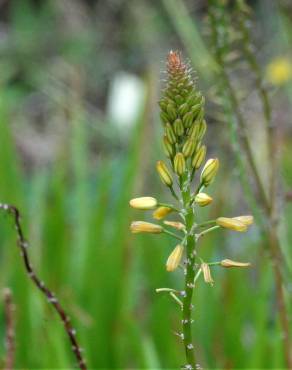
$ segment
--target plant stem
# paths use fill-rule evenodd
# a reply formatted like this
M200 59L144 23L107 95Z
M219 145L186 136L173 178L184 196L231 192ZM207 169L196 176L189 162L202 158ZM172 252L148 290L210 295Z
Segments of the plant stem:
M169 235L181 241L184 239L180 236L166 229L163 229L163 231L164 233Z
M185 211L185 219L187 236L186 237L186 271L184 291L183 304L182 321L184 340L184 345L188 368L196 369L196 359L192 337L192 332L191 328L192 320L191 316L192 310L192 301L194 285L194 281L195 273L194 269L195 263L195 239L192 233L192 227L194 223L194 212L190 202L191 199L190 186L181 186L182 192L183 204Z

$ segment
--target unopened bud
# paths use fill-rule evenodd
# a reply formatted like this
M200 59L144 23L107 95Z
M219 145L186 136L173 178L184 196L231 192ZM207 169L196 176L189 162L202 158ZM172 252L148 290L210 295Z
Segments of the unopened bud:
M188 157L192 156L196 148L196 141L191 138L189 138L185 143L182 150L183 155L187 158Z
M181 244L178 244L169 256L166 263L166 270L170 272L174 271L179 265L183 254L184 248Z
M186 113L188 112L189 108L188 104L184 103L185 104L180 105L178 109L179 114L181 117Z
M214 179L218 170L219 165L219 161L216 157L216 159L209 159L206 163L202 171L201 176L201 183L206 186L210 185L211 183Z
M229 268L235 267L240 268L250 267L251 265L250 263L246 263L234 261L229 259L225 259L220 262L220 264L222 267Z
M180 176L182 176L186 169L186 166L185 159L182 153L177 153L174 158L174 169L176 173Z
M182 136L184 133L184 127L182 122L181 119L176 119L173 126L174 127L174 131L177 136Z
M160 207L158 207L153 213L153 218L160 220L167 216L169 213L173 212L173 209L168 207L162 206Z
M160 117L162 121L162 122L166 124L169 120L168 115L163 111L160 112Z
M164 223L165 225L170 226L176 229L181 231L184 230L185 230L185 225L183 223L175 221L164 221Z
M136 209L145 210L153 209L157 207L157 201L155 198L151 197L141 197L137 198L131 199L129 203L131 207Z
M166 185L169 186L171 186L173 182L172 177L172 176L166 165L163 161L158 161L156 165L157 170L162 182Z
M247 226L251 226L249 225L253 224L254 219L252 215L241 215L243 216L239 216L232 218L239 221L243 223Z
M204 263L203 264L202 262L201 267L203 273L204 279L205 282L210 284L212 286L214 282L213 277L212 279L210 268L208 264Z
M170 143L171 144L175 144L176 142L176 137L173 129L169 122L167 122L165 126L165 134L167 138Z
M189 128L192 124L194 117L194 116L192 112L188 112L183 116L182 120L184 127Z
M163 228L159 225L154 224L152 223L141 221L135 221L131 223L130 229L132 233L152 233L156 234L161 233L163 232Z
M174 154L174 149L172 145L169 141L166 135L164 135L163 140L163 145L164 151L166 155L168 158L172 158Z
M247 225L240 221L233 218L221 217L220 217L216 219L216 221L217 225L221 226L221 227L229 229L240 232L243 232L247 230Z
M204 162L206 154L206 146L204 145L199 148L199 149L195 154L192 161L192 165L194 169L199 169L203 162Z
M176 119L177 115L176 108L175 110L175 105L169 104L168 104L166 108L166 111L170 121L174 121Z
M205 193L198 193L195 197L194 201L200 206L203 207L209 204L213 201L212 197L211 197Z
M207 129L207 125L205 120L202 120L199 125L199 130L197 139L200 140L202 139L205 134Z
M191 137L195 140L197 140L199 135L199 131L200 127L198 123L195 121L190 128L188 133L190 137Z

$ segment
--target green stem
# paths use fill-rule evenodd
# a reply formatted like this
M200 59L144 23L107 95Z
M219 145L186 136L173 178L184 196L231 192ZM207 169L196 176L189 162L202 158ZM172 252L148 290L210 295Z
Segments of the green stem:
M202 237L208 233L209 233L221 227L217 225L215 226L214 226L208 229L201 232L202 233L197 234L197 240Z
M195 266L195 239L192 233L192 227L194 223L194 212L192 207L190 203L191 199L190 186L186 186L185 189L182 185L182 191L183 205L185 210L186 236L186 270L185 283L183 295L183 301L182 320L184 343L186 357L187 361L187 365L191 366L194 370L196 367L196 359L192 337L191 322L192 324L191 312L192 314L192 301L194 285L195 272L193 267Z
M196 225L196 228L201 228L206 226L213 225L216 223L216 220L212 220L199 224Z
M180 236L166 229L163 229L163 232L181 241L184 239Z
M171 209L176 212L180 212L179 209L178 209L172 205L170 204L164 203L160 203L159 201L158 206L161 207L166 207Z

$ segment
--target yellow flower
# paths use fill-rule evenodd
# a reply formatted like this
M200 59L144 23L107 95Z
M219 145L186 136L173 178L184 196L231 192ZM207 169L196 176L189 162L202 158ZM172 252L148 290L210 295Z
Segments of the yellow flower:
M174 210L168 207L162 206L160 207L158 207L153 213L153 218L158 219L156 220L160 220L162 219Z
M152 223L141 221L135 221L131 223L130 229L132 233L155 233L153 234L161 233L163 232L163 228L159 225L154 224Z
M201 264L201 269L203 273L204 279L205 282L210 284L212 287L214 283L214 281L212 277L210 269L208 264L204 263Z
M161 180L164 184L168 186L172 186L173 181L172 178L171 174L166 164L162 161L158 161L156 165L157 170Z
M166 263L166 270L170 272L174 271L178 266L181 260L183 254L184 248L182 245L178 244L169 256Z
M253 224L254 219L252 215L242 215L244 216L239 216L232 218L235 219L243 223L247 226L251 226L249 225Z
M180 230L185 230L185 225L183 223L175 221L164 221L164 223L165 225L170 226L176 229L182 231Z
M205 193L198 193L195 197L194 201L200 206L203 207L209 204L213 201L212 197Z
M241 268L248 267L252 264L248 263L246 263L234 261L229 259L224 259L226 260L222 260L220 263L221 266L227 268L236 267Z
M242 232L246 231L247 229L247 225L240 221L235 219L236 218L218 217L216 221L217 225L221 226L221 227L230 229L235 231Z
M291 80L292 76L292 64L290 60L286 57L282 56L275 58L267 67L266 72L267 79L273 84L276 85L282 85Z
M215 159L209 159L206 163L202 171L201 176L201 183L205 186L207 186L211 184L215 177L219 167L219 161L216 157Z
M137 198L131 199L129 203L132 208L143 210L153 209L157 207L157 201L155 198L151 197L141 197Z

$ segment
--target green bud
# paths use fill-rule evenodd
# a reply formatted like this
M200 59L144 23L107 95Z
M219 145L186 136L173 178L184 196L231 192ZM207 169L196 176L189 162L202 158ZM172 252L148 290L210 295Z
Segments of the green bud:
M171 121L175 120L177 116L177 113L174 105L170 104L168 104L166 108L166 111L168 116Z
M178 109L179 114L181 117L185 115L184 114L188 112L189 108L189 106L185 103L181 105L180 105Z
M207 129L207 125L205 120L202 120L199 125L198 138L198 140L201 140L205 134Z
M162 111L166 111L167 104L165 100L160 100L162 101L158 101L160 102L158 103L160 107L162 110Z
M200 182L206 186L210 185L211 183L214 179L218 170L219 166L219 161L216 157L216 159L209 159L206 163L202 171L200 180L202 181Z
M198 123L194 122L189 131L189 136L193 138L191 139L197 140L199 135L199 130L200 128Z
M187 158L188 157L192 156L196 148L196 141L191 138L189 138L185 143L182 150L183 155Z
M166 135L168 140L170 143L171 144L175 144L176 142L176 137L173 129L171 125L167 122L165 126L165 135Z
M202 108L200 104L195 104L197 105L193 105L191 109L192 113L193 112L195 118L197 116L201 109Z
M166 135L164 135L163 139L163 143L164 151L166 155L168 158L172 158L174 154L174 149L172 145L169 141Z
M205 159L206 153L206 146L204 145L197 150L193 158L192 163L193 168L197 170L198 169L199 169Z
M197 97L197 93L195 92L193 92L187 99L186 103L190 106L192 106L196 104L198 99Z
M160 117L163 123L167 123L169 120L168 115L163 111L160 112Z
M176 95L174 99L175 99L175 102L179 105L183 104L184 100L184 98L180 95Z
M205 112L204 113L204 108L201 108L196 117L196 121L200 121L199 122L203 120Z
M163 161L158 161L156 165L156 168L162 182L166 185L170 187L171 186L172 186L173 181L172 176L169 170L166 165Z
M193 121L194 116L192 112L187 112L183 117L182 119L184 127L188 128L189 127L190 127Z
M174 162L174 169L176 173L180 176L182 176L186 169L186 164L185 159L182 153L178 153L175 155Z
M174 126L174 131L177 136L182 136L184 133L184 127L182 122L181 119L176 119L173 126Z

